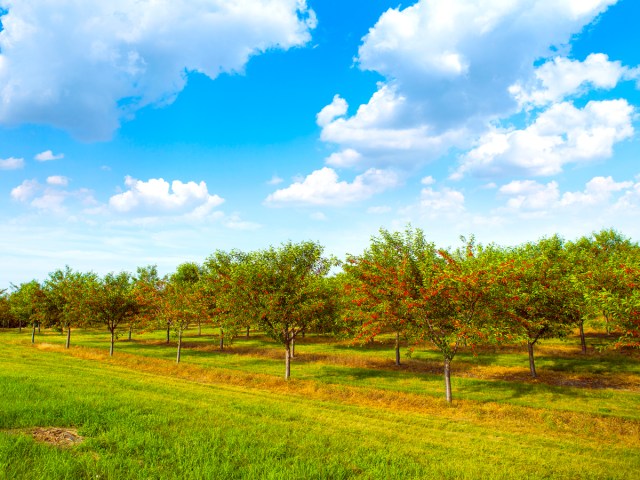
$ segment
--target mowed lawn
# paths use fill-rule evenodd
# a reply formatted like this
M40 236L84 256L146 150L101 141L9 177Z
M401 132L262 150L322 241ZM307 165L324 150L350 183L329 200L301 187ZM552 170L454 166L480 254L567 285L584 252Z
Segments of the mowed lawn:
M114 357L108 358L108 335L101 331L73 331L71 349L64 350L64 336L44 329L32 346L29 331L0 331L0 479L30 478L111 479L137 478L636 478L640 469L640 356L635 352L600 352L591 348L586 356L581 355L575 338L543 343L538 350L539 380L529 380L526 350L520 346L463 353L453 361L454 404L445 405L439 355L428 348L418 348L398 367L394 366L391 343L383 341L362 348L320 336L308 336L297 345L290 383L282 380L284 350L255 332L220 351L214 330L205 328L199 338L193 329L187 331L181 364L175 365L175 341L165 345L162 332L152 332L117 342ZM75 430L84 440L70 447L35 440L31 434L35 427L57 427ZM589 345L598 344L600 334L592 334Z

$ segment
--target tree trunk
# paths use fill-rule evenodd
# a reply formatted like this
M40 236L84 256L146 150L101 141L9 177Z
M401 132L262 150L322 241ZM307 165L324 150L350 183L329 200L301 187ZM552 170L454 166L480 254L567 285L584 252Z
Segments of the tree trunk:
M395 365L398 366L401 364L400 361L400 335L399 331L396 331L395 348Z
M220 350L223 350L224 348L224 332L223 328L220 328Z
M38 329L38 334L42 333L41 332L41 324L39 321L37 325Z
M528 346L529 362L531 376L534 378L537 378L537 375L535 367L534 352L534 343L536 342L528 342Z
M198 321L198 336L201 336L201 321Z
M296 342L295 341L295 336L291 341L291 351L290 358L295 358L295 346Z
M605 319L605 326L607 334L610 334L611 332L610 321L609 316L607 313L603 312L603 315Z
M247 325L246 330L246 338L248 339L250 336L250 327L251 326Z
M128 336L128 340L131 341L132 335L132 325L129 326Z
M447 403L451 403L452 401L451 383L450 374L450 366L451 360L445 357L444 364L444 375L445 387L446 399Z
M166 338L166 343L168 344L170 341L170 325L171 324L167 323Z
M579 327L581 342L582 353L585 354L587 353L587 348L584 330L584 322L582 319L579 323Z
M34 321L32 328L31 344L35 343L35 337L36 327L36 323Z
M177 352L176 363L180 363L181 353L181 346L182 332L182 328L179 328L178 333L178 343Z
M303 328L301 334L302 332L302 337L304 340L306 332L306 328L307 327Z
M285 347L286 345L285 360L285 380L289 380L290 376L290 368L291 352L291 348L290 341L287 341Z
M115 332L114 330L110 330L111 334L110 354L110 356L113 356L114 348Z
M19 320L19 333L21 333L22 329L21 320Z
M70 343L71 329L69 324L67 327L67 335L66 339L65 348L68 349L70 348Z

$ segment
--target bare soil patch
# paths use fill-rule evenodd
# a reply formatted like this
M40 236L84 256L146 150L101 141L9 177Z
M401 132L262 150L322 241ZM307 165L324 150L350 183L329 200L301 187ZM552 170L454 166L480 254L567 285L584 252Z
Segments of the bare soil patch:
M53 445L60 447L69 447L80 443L85 439L79 435L76 429L71 428L49 427L37 427L32 429L28 432L36 441Z

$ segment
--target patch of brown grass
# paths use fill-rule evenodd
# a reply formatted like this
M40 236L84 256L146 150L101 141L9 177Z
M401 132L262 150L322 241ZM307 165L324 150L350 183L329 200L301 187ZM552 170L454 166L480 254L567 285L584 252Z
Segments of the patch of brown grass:
M77 430L73 428L45 427L37 427L27 431L36 441L64 448L72 446L83 442L84 438L78 434Z

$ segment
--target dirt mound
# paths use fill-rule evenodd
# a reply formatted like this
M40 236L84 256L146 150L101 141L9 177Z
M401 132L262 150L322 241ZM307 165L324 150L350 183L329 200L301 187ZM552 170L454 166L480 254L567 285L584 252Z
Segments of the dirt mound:
M37 441L63 447L71 446L82 442L85 439L78 434L77 430L53 427L38 427L31 430L32 437Z

